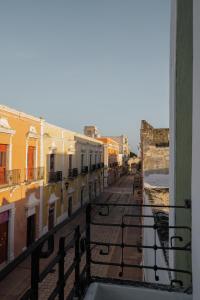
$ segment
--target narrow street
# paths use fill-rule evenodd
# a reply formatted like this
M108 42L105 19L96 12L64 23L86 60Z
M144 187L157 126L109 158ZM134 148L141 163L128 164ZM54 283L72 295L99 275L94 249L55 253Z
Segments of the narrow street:
M5 279L0 284L0 299L4 299L11 300L20 298L30 285L30 259L28 259L21 264ZM97 200L97 202L103 202L108 201L112 203L123 203L132 204L140 201L140 195L135 194L133 198L133 176L124 176L119 179L117 183L107 188L101 196ZM117 243L121 243L121 228L106 227L92 226L91 235L92 240ZM69 235L78 223L83 230L85 223L85 216L84 212L82 212L55 234L55 249L53 254L47 259L41 259L40 270L42 271L49 261L58 250L58 242L60 237ZM50 273L49 273L39 286L39 299L43 300L48 298L57 281L57 267ZM101 261L114 262L120 262L121 256L121 249L118 247L110 247L108 255L100 255L100 251L103 248L98 246L92 250L92 259ZM120 278L121 267L92 265L92 275L97 276L116 278ZM107 221L115 223L121 222L121 218L122 214L139 213L138 208L126 207L122 207L118 208L111 208ZM141 254L134 248L129 248L124 250L124 263L141 264ZM127 243L127 236L129 244L137 243L141 237L140 229L134 228L134 234L133 229L127 228L124 231L124 238ZM124 269L123 274L123 279L142 280L142 273L140 269ZM74 249L73 249L68 252L65 261L66 269L69 268L70 263L73 261ZM66 294L73 285L74 279L73 280L74 275L73 272L65 287ZM98 220L102 217L97 214L93 216L94 220ZM131 220L127 219L126 222L138 222L138 220Z

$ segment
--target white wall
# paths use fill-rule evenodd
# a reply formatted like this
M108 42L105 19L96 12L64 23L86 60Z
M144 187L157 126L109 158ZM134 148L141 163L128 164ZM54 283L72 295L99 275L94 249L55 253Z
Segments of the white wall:
M170 42L170 103L170 153L169 182L169 191L170 205L174 205L175 193L175 152L175 121L176 123L175 116L175 99L176 89L175 91L176 81L176 32L177 10L177 2L173 0L171 0L171 19ZM171 209L169 213L169 225L172 226L175 224L175 219L174 210ZM169 263L171 268L174 268L174 252L170 250L169 257ZM170 231L169 236L169 238L174 235L174 231Z
M200 0L194 0L193 15L194 22L193 45L194 46L193 53L193 140L192 163L192 255L193 277L193 300L199 300L200 298L200 240L199 236L200 232L200 174Z

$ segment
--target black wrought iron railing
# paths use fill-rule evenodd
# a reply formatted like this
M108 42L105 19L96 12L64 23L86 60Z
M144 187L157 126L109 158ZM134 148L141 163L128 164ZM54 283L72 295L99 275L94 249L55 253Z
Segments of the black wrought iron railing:
M160 280L157 272L164 272L176 274L183 274L188 276L188 285L184 287L184 283L174 277L171 278L170 285L166 285L166 289L176 290L178 284L181 291L187 291L191 284L191 271L186 269L176 269L169 266L165 267L159 265L157 259L158 251L178 251L191 253L190 242L181 246L174 246L172 242L166 246L158 244L156 240L152 240L151 245L143 244L141 239L134 243L134 237L142 235L146 229L152 229L153 232L157 232L160 228L186 231L190 233L190 227L186 226L169 226L167 223L159 222L158 218L151 215L143 215L143 208L172 209L190 209L189 205L178 206L149 205L118 203L89 203L86 208L86 222L85 226L81 231L79 226L75 227L69 235L60 237L59 242L59 248L57 252L54 251L54 242L49 243L47 242L54 239L53 233L38 242L31 252L31 284L21 299L27 299L36 300L41 298L42 288L42 282L54 269L55 277L54 287L48 296L48 299L74 299L82 299L90 283L94 281L115 282L119 284L128 280L129 284L135 284L134 278L136 270L151 270L154 272L156 281ZM154 261L153 265L146 265L142 263L143 250L148 249L154 252ZM40 260L48 258L48 264L41 270ZM143 222L144 218L149 218L153 220L153 224L147 226ZM135 252L139 252L140 262L136 262L133 257ZM47 251L44 250L46 242L49 246ZM136 230L132 234L128 230ZM176 233L172 238L177 238ZM131 269L131 274L126 271ZM128 279L129 275L131 275L131 280ZM66 259L69 254L69 260Z
M28 181L35 181L44 179L44 167L39 167L35 168L29 168L25 169L25 180Z
M0 171L0 186L9 185L7 186L17 185L21 183L21 170L17 169L11 170L8 170L4 169Z
M83 166L81 169L81 173L84 175L88 173L89 169L88 166Z
M78 168L72 168L74 169L69 169L68 174L68 178L71 179L76 178L78 175Z
M62 171L57 171L53 172L49 172L49 181L48 179L49 183L55 183L61 181L62 181Z
M106 242L103 237L103 241L96 240L91 240L91 236L89 232L86 236L88 244L94 247L100 247L100 255L109 256L112 247L116 247L121 253L120 260L116 262L101 260L92 257L92 251L89 249L89 260L91 265L95 265L111 267L117 267L121 270L118 272L119 277L123 277L124 271L126 269L153 270L155 276L154 279L159 282L158 272L167 272L169 275L169 281L172 286L177 283L181 286L186 285L183 281L179 279L179 274L184 274L187 278L187 285L191 286L192 278L191 270L174 268L170 267L169 261L165 262L164 265L159 265L158 260L158 251L164 251L163 255L170 251L179 252L187 252L191 256L191 240L185 242L183 236L177 235L176 232L181 230L191 237L191 228L188 226L174 226L163 220L161 216L158 213L159 209L161 214L163 210L168 210L181 209L186 210L191 209L187 202L184 206L175 206L153 205L154 204L145 205L141 204L97 203L89 205L87 209L87 223L89 223L91 228L98 227L98 232L102 232L104 235L107 230L110 233ZM134 249L143 255L141 258L140 263L127 263L131 260L125 256L127 249ZM153 252L154 261L152 265L147 265L143 264L144 253L143 252L146 248ZM153 232L151 244L143 244L142 238L145 231L151 229ZM100 207L101 209L98 219L93 221L90 216L92 207ZM111 240L111 229L119 230L120 242L119 240L112 242ZM131 239L134 235L134 231L126 231L130 229L136 230L139 237L137 242L130 243ZM112 222L111 210L115 209L119 210L114 212L119 216L117 222ZM149 215L142 213L145 208L155 209L157 213ZM181 246L174 245L172 241L177 239L183 242ZM160 233L167 243L163 243L163 241L156 238L156 232L160 238ZM171 237L169 243L168 241L170 229L174 233ZM143 222L147 218L152 219L153 223ZM131 208L132 213L127 213L126 210L130 211Z

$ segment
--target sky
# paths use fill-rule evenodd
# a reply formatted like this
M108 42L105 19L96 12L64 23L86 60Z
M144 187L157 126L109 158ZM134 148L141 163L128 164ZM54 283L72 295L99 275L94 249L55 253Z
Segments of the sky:
M16 0L0 0L0 103L36 116L42 116L49 122L82 133L84 125L97 125L102 135L116 135L127 134L133 150L136 151L139 140L139 131L141 119L145 119L156 127L169 127L169 68L170 32L170 0Z

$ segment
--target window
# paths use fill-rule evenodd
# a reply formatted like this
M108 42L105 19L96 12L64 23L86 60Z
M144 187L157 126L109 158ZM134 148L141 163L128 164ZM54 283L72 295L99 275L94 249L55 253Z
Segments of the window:
M69 169L72 169L72 154L70 154L69 157Z
M55 154L50 154L50 172L54 172L55 170Z
M34 175L35 159L35 147L31 146L29 146L28 149L28 163L27 161L28 169L28 178L29 180L33 180L34 179Z
M7 145L0 144L0 184L5 184L6 182L6 172L7 156Z

